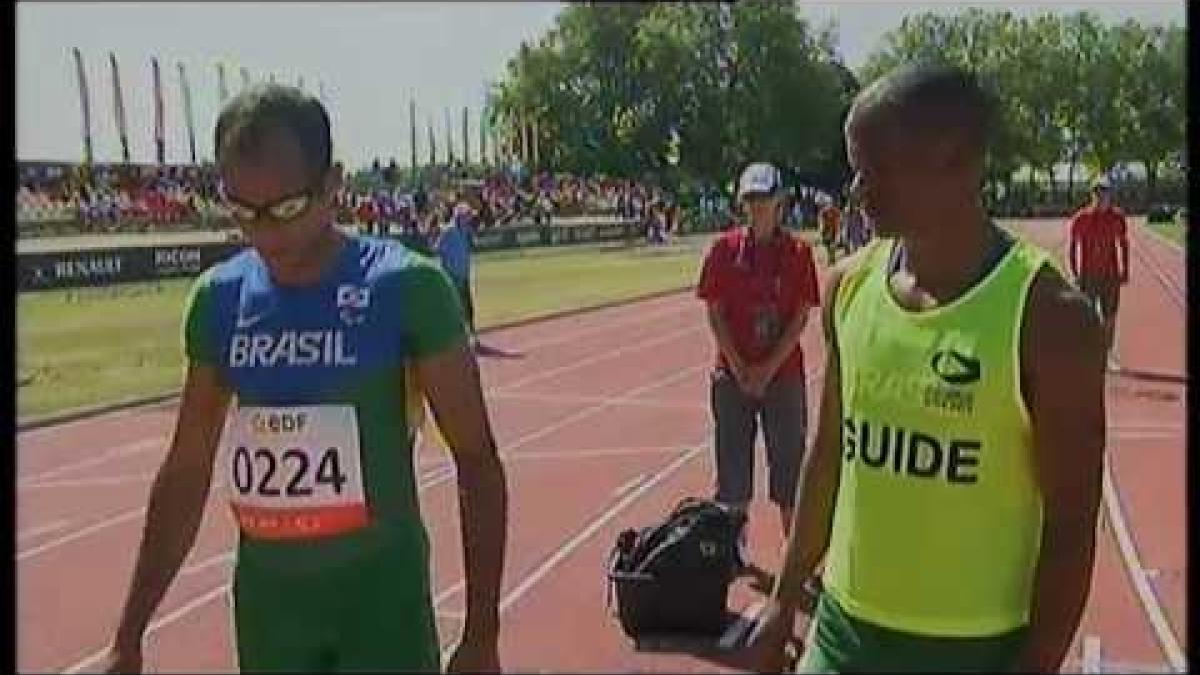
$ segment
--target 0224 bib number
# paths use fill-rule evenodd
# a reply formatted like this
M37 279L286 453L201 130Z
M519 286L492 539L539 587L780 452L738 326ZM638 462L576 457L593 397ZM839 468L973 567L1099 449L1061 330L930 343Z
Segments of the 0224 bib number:
M339 497L349 479L342 469L338 448L330 447L322 451L314 469L310 455L299 448L287 448L277 455L271 448L261 447L252 450L243 444L234 449L232 461L232 483L238 493L244 496L254 494L261 497L283 497L293 498L312 497L316 491L326 491Z
M355 408L351 406L326 406L258 407L239 408L232 422L226 459L230 503L243 533L256 538L280 539L313 538L341 534L365 527L370 520L364 488L360 439Z

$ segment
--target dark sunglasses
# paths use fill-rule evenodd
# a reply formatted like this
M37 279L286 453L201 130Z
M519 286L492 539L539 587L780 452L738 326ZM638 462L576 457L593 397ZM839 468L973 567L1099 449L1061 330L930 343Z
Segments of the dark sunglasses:
M320 183L266 205L256 206L244 203L230 194L223 183L219 187L220 195L234 220L243 223L250 223L262 220L265 214L275 221L282 223L292 221L305 213L320 199L323 187Z

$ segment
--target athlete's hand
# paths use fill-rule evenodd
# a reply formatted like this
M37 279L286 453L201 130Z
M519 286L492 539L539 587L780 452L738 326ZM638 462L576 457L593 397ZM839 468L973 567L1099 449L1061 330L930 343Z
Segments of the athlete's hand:
M726 370L733 378L738 388L744 392L748 390L748 384L749 366L744 363L730 363Z
M787 646L792 634L795 618L795 611L783 608L778 602L769 600L747 640L747 648L749 655L750 667L760 673L777 673L790 672L794 659L788 652Z
M113 645L109 649L102 663L100 672L108 674L124 673L141 674L143 662L142 653L140 646L126 647L120 647Z
M501 673L497 645L493 639L488 645L484 641L462 638L446 665L446 673Z
M755 364L746 366L742 384L743 391L752 398L757 399L762 399L770 380L770 374L768 368L763 364Z

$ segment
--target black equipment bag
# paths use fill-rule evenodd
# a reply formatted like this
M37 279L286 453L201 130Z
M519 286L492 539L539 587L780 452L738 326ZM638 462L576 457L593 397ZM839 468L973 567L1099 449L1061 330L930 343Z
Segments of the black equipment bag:
M663 523L635 530L629 528L620 534L608 560L607 568L609 601L615 588L619 620L625 633L634 639L647 634L673 634L716 635L724 629L728 588L743 564L738 551L738 540L746 516L713 501L687 498L679 503Z

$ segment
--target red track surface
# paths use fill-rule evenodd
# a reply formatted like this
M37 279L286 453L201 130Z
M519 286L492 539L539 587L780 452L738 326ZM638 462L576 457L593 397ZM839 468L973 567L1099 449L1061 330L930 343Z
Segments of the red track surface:
M687 293L496 332L486 342L520 356L483 359L489 407L510 480L510 535L502 604L501 661L511 671L744 671L735 654L670 647L636 652L605 608L602 563L618 531L655 521L683 495L707 495L711 484L706 375L711 347L699 305ZM1108 407L1112 482L1089 608L1066 669L1168 670L1176 647L1186 643L1184 553L1184 263L1182 253L1138 231L1131 282L1123 297L1118 340L1124 373L1110 376ZM18 670L27 671L93 670L115 624L134 560L150 480L165 450L175 410L165 405L117 413L20 434L18 446ZM195 548L161 607L146 654L148 671L234 671L227 588L234 531L226 506L212 500ZM424 445L417 454L423 509L432 544L435 593L443 646L455 638L462 609L462 569L453 474L443 451ZM778 516L760 499L751 512L750 542L755 562L770 571L778 564ZM731 610L751 618L763 596L744 578L731 593ZM819 330L806 331L810 383L822 369ZM1062 248L1059 225L1026 228L1041 244Z

